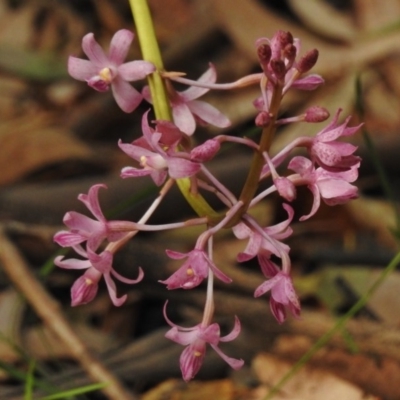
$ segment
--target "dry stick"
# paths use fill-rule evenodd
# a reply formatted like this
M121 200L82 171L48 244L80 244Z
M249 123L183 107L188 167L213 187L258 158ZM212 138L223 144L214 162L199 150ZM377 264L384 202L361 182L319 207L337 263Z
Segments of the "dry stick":
M8 239L2 230L0 230L0 260L3 264L4 270L14 284L21 292L39 316L61 340L68 349L71 355L76 359L91 378L96 382L106 383L107 385L102 390L111 400L133 400L136 398L125 389L119 380L98 360L91 354L85 345L76 334L63 315L61 308L58 302L53 299L32 273L18 250Z

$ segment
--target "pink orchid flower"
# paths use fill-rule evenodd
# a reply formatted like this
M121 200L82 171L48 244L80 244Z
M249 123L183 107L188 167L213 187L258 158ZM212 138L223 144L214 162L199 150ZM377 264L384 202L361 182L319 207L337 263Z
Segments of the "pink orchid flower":
M79 194L78 199L84 203L94 216L96 220L90 218L80 213L72 211L65 214L63 221L70 231L61 231L55 234L54 241L62 247L71 247L75 249L80 244L87 241L87 248L89 248L94 252L96 251L104 239L106 239L111 242L121 239L127 233L118 231L118 221L107 221L99 206L98 193L100 188L106 188L105 184L98 184L92 186L89 190L88 194Z
M172 110L174 122L179 129L188 135L192 135L196 128L196 122L202 125L209 124L222 128L229 127L231 123L228 118L213 106L204 101L196 100L210 90L207 88L195 87L193 86L186 90L181 92L175 91L170 84L168 89ZM217 75L214 67L211 63L209 68L198 80L199 83L208 84L212 84L216 82ZM147 101L151 102L151 95L148 87L145 87L142 92L143 96Z
M242 222L241 222L232 228L233 232L238 239L243 239L250 238L244 251L238 254L237 259L240 262L248 261L258 255L264 255L264 256L273 254L282 258L283 253L287 254L290 250L289 246L280 241L291 235L293 229L289 226L293 218L294 214L292 207L287 204L283 204L283 207L288 214L288 219L278 224L261 229L270 239L269 241L258 231Z
M301 221L308 219L316 213L320 205L321 197L326 204L331 206L339 204L343 204L350 200L358 197L358 190L356 186L349 184L358 178L358 171L359 163L352 166L349 170L336 172L328 171L320 167L316 169L311 161L305 157L295 156L288 165L288 168L298 173L299 177L293 176L292 180L297 184L306 184L313 195L313 203L312 208L309 214L301 217Z
M143 168L126 167L122 169L121 174L122 178L145 176L150 175L156 185L160 186L165 180L168 174L173 179L189 177L196 174L201 168L201 164L189 160L191 155L178 151L177 146L181 137L176 133L177 128L173 130L170 123L162 123L158 122L155 130L150 127L147 119L148 111L143 115L142 124L143 137L135 141L131 144L125 144L119 141L119 147L129 156L140 163ZM172 138L176 139L175 143Z
M301 309L299 300L293 287L293 284L290 275L282 271L271 261L267 258L261 257L259 259L261 269L263 273L268 280L261 284L255 291L254 296L259 297L269 291L271 291L270 302L270 307L273 315L280 324L284 322L286 318L286 313L285 308L289 308L290 311L295 318L299 318Z
M331 123L319 132L318 132L316 136L310 139L309 149L312 160L317 163L326 170L333 171L333 172L347 170L360 162L360 157L353 155L353 153L357 150L357 146L345 142L341 142L337 140L340 137L353 135L361 126L362 124L352 127L346 127L351 117L350 116L340 125L336 125L341 111L339 108Z
M138 278L133 280L123 277L112 268L113 254L106 250L99 255L93 252L90 249L86 252L80 249L79 254L87 259L82 260L78 259L70 259L64 260L64 256L59 256L55 258L54 262L58 267L66 269L86 269L86 271L81 277L76 280L71 289L71 305L75 306L88 303L94 298L97 292L99 279L104 278L111 300L115 306L120 306L126 301L127 295L118 298L116 292L116 286L113 277L126 284L135 284L143 279L144 273L140 267Z
M166 314L166 308L164 308L164 315L167 322L172 328L166 333L165 337L173 341L186 347L183 351L180 358L180 366L183 378L186 382L194 378L200 369L202 365L206 351L207 342L211 346L224 361L232 368L236 370L240 369L245 362L241 359L237 359L226 356L218 347L219 342L226 342L234 340L239 334L241 328L239 319L235 316L235 324L233 329L230 334L220 337L220 326L216 323L205 326L199 324L191 328L185 328L172 323L168 318Z
M174 260L187 258L186 262L173 274L169 278L164 281L159 281L162 283L167 285L167 289L177 289L175 288L191 289L199 285L208 275L210 270L214 273L217 278L226 283L231 283L231 279L216 267L216 266L203 250L195 249L188 253L182 253L170 250L166 250L167 255Z
M126 29L123 29L116 32L111 41L108 55L105 54L103 50L94 38L93 32L84 36L82 42L82 48L89 60L86 60L70 56L68 62L68 72L74 78L81 81L86 81L89 86L100 92L105 92L111 87L114 97L119 107L125 112L129 113L136 109L143 97L138 91L131 86L128 82L139 80L144 78L148 75L155 71L154 65L147 61L140 60L123 63L127 55L130 45L134 38L134 34Z

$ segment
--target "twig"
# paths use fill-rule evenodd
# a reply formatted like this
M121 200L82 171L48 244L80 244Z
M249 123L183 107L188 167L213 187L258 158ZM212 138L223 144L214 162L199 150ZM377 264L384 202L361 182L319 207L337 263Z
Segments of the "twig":
M3 264L4 270L17 289L18 288L39 316L61 340L68 349L71 355L76 359L91 378L96 382L103 382L108 384L102 390L111 400L133 400L136 398L125 389L119 380L94 357L76 334L63 315L60 305L52 298L41 284L32 273L17 248L10 242L0 228L0 260Z

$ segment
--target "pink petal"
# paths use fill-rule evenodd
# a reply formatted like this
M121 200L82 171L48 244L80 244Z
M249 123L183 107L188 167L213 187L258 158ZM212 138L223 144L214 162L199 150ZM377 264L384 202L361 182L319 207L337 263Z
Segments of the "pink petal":
M198 87L197 86L193 86L185 91L179 93L179 97L180 97L186 102L188 102L198 98L207 93L210 89ZM198 80L199 83L211 84L215 83L217 78L216 73L215 67L210 63L210 67Z
M232 230L237 239L243 239L247 238L251 235L252 231L247 225L241 222L240 222L232 228Z
M202 120L210 124L221 128L225 128L230 126L231 124L230 120L223 114L213 106L203 101L194 100L187 104L191 112Z
M66 213L63 219L64 224L71 230L84 231L80 233L87 233L88 235L92 232L99 231L103 225L103 223L88 217L86 215L72 211L71 211Z
M132 168L134 167L124 167L121 171L120 177L124 179L129 178L141 177L153 174L151 170Z
M82 46L83 50L91 62L100 70L106 67L109 67L110 61L106 55L101 47L94 38L94 33L89 33L83 37L82 42Z
M237 370L241 368L244 364L244 360L240 359L237 359L229 357L218 348L218 346L211 344L211 346L217 353L232 369Z
M275 285L271 288L271 295L276 302L286 305L290 302L287 296L285 282L291 279L285 274L281 272L277 274L277 278L279 276L280 279L276 281Z
M86 60L70 56L68 60L68 73L75 79L82 81L86 81L98 74L99 70L91 61Z
M85 269L91 267L91 264L89 260L68 259L64 260L64 256L57 256L54 260L54 264L59 267L61 268L68 269Z
M143 79L148 75L155 71L155 67L151 62L141 60L137 60L122 64L118 68L118 72L121 78L126 81L134 81L138 80Z
M272 313L278 322L280 324L281 324L285 321L286 317L286 313L284 305L281 305L283 304L276 302L271 296L270 301L270 308Z
M197 374L201 367L204 359L206 347L204 342L203 346L197 345L195 349L191 346L186 347L183 351L180 357L180 366L182 374L183 379L187 382L193 378Z
M137 161L141 161L140 160L142 156L147 157L151 157L155 155L156 154L152 151L142 147L130 144L126 144L119 140L118 145L128 156Z
M282 206L285 209L288 214L288 219L283 221L282 222L272 226L265 228L264 231L269 235L274 236L274 238L279 238L280 239L288 237L292 232L292 228L288 229L288 232L285 232L283 237L282 235L283 231L290 227L289 226L292 220L294 215L294 211L292 207L289 205L284 203Z
M101 276L94 268L89 268L84 274L75 281L71 288L71 306L74 307L80 305L86 304L93 300L97 293L98 289L98 282Z
M269 279L272 278L277 275L280 271L280 270L270 259L270 254L260 253L258 255L258 259L260 266L261 270L265 277Z
M111 270L111 274L117 279L122 282L128 284L135 284L139 282L143 279L144 275L142 268L139 268L139 273L137 278L135 279L131 279L124 277L118 273L113 269Z
M321 76L317 75L308 75L307 77L301 78L297 80L292 83L291 88L295 88L301 90L314 90L319 86L325 82L323 78Z
M319 137L327 132L331 131L333 129L337 126L337 121L338 123L339 116L342 110L340 107L335 114L331 122L323 129L317 134L317 137Z
M80 194L77 198L85 204L85 205L99 221L105 222L106 220L101 210L101 209L98 198L98 192L100 188L107 188L107 186L103 184L97 184L92 186L89 190L88 194ZM82 221L83 223L83 218Z
M109 273L106 273L103 275L106 283L110 298L113 304L118 307L122 305L126 300L127 299L127 295L121 296L123 297L118 298L116 294L116 286Z
M144 99L151 104L153 104L151 96L151 94L149 86L144 86L141 93Z
M329 143L329 145L337 150L341 155L343 157L347 156L352 154L357 150L358 146L353 145L350 143L348 143L336 141L337 142L333 142Z
M167 162L168 162L168 167L169 175L174 179L189 177L195 175L201 168L201 164L197 163L191 161L176 157L170 157Z
M113 259L113 255L110 251L106 250L104 251L100 254L95 253L92 249L88 248L87 250L88 258L93 267L97 270L103 274L111 272Z
M171 146L175 146L182 140L183 136L183 132L173 123L169 121L161 120L155 120L156 127L156 131L162 133L159 141L162 145Z
M289 202L291 202L295 199L297 194L295 186L292 182L292 181L285 177L278 177L273 181L279 195Z
M260 249L262 242L262 238L260 234L256 232L253 232L244 251L238 254L237 259L240 262L248 261L250 259L256 256Z
M112 38L110 45L109 52L109 57L110 61L114 63L114 65L120 65L125 59L129 50L129 48L134 38L134 34L128 30L124 29L120 29L122 30L117 31Z
M292 281L290 277L289 277L285 280L284 285L284 290L286 294L286 297L289 303L289 304L293 305L296 309L300 310L300 303L293 285Z
M142 95L127 82L118 76L113 80L111 85L112 91L115 99L118 105L124 112L129 113L133 112L138 106L142 100Z
M171 324L175 325L170 330L166 332L165 337L170 340L174 341L174 342L184 346L190 345L192 343L196 340L198 332L198 328L197 330L196 327L192 328L187 328L190 330L181 331L179 326L174 324L170 321L166 321L172 326Z
M311 191L313 195L313 202L311 210L309 214L303 216L298 220L303 221L308 219L312 216L317 212L320 206L320 194L318 186L315 184L309 184L308 187Z
M96 252L99 247L102 243L105 238L107 237L106 232L106 227L103 231L96 234L95 233L91 235L88 239L86 247L87 249L93 252Z
M162 185L165 181L168 174L167 175L167 171L152 171L150 175L156 185L158 186Z
M291 160L288 165L288 169L292 170L301 175L305 175L309 174L312 170L313 165L311 161L311 160L301 156L296 156L291 159Z
M220 341L224 342L228 342L234 340L240 334L241 326L239 318L236 315L235 318L234 326L231 332L228 334L222 337L220 337Z
M198 338L210 344L218 345L220 338L220 328L218 323L212 323L212 324L208 326L205 328L200 328L199 331Z
M189 264L185 263L174 273L167 279L159 282L165 284L168 290L172 290L180 288L185 289L191 289L201 284L203 280L207 277L208 272L206 269L205 271L194 268L190 268ZM187 274L189 269L191 269L191 274Z
M79 244L83 242L88 239L86 237L79 233L74 233L67 231L62 231L58 232L54 235L53 240L59 245L63 247L70 247Z
M166 249L166 253L168 256L169 257L176 260L177 259L182 259L187 257L188 256L187 253L183 253L171 250Z
M188 106L184 103L172 104L172 110L174 122L180 130L188 135L192 135L196 128L196 123L194 118Z
M345 181L341 180L329 179L331 180L322 180L317 182L321 195L324 200L329 202L331 199L331 204L339 204L347 202L349 200L357 197L358 188Z
M340 163L341 159L341 155L339 151L334 147L328 144L322 142L318 142L313 145L311 150L312 156L318 159L324 164L328 166L334 166L339 163Z
M225 283L231 283L232 281L232 279L221 271L222 270L218 269L214 263L210 262L209 265L210 268L213 272L216 277L220 280Z
M254 297L259 297L261 296L272 289L281 279L281 277L278 272L277 276L276 274L273 278L267 280L257 287L254 293Z

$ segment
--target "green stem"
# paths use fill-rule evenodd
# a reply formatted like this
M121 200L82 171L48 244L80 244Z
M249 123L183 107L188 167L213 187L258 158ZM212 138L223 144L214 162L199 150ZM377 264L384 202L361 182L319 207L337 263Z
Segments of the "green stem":
M160 119L172 121L172 114L165 86L164 81L160 74L164 69L162 58L155 32L150 11L148 5L147 0L129 0L135 23L143 58L145 60L151 62L155 65L157 70L152 74L148 76L148 81L153 103L156 119ZM177 185L185 198L197 214L202 217L209 217L211 220L218 219L218 215L201 195L190 191L190 178L177 179Z
M296 363L290 370L273 388L263 400L271 400L275 394L280 391L284 384L290 380L315 354L318 350L324 346L333 336L336 333L341 329L343 329L348 320L351 318L365 306L370 298L383 282L396 268L400 262L400 251L392 260L382 272L381 274L368 290L351 308L346 314L341 317L331 329L318 339L314 344Z
M154 64L157 70L152 74L148 76L148 82L152 97L155 115L157 119L172 120L171 110L169 104L168 97L165 88L164 82L160 74L160 72L164 70L163 62L156 37L150 11L146 0L129 0L133 15L140 45L143 57L143 59Z

